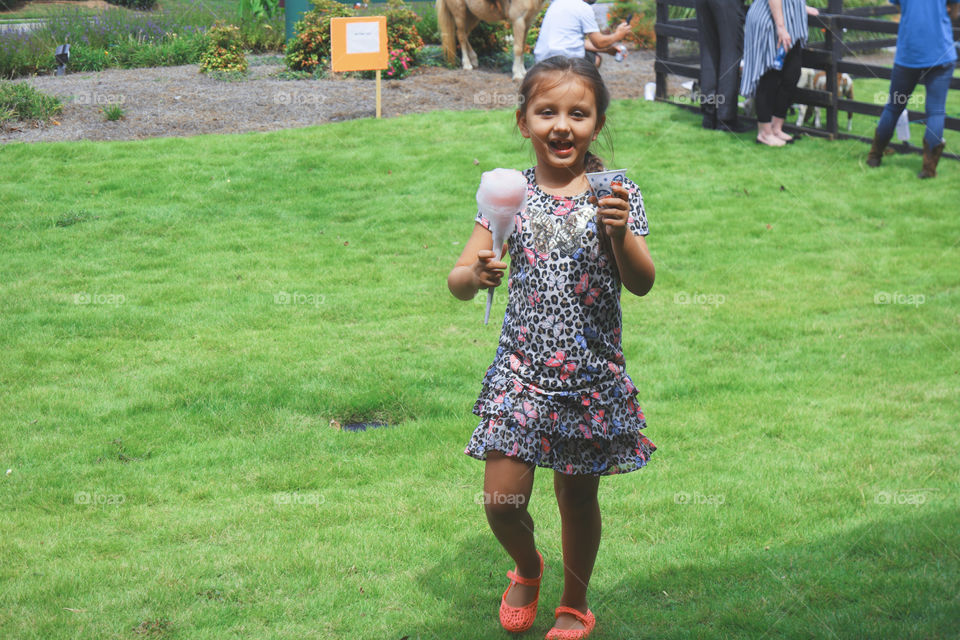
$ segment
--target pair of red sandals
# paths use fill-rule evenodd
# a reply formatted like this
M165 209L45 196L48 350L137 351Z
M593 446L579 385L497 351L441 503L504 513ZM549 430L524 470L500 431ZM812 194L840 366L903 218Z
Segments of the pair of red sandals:
M534 623L537 611L539 598L539 588L543 574L544 561L538 550L540 565L540 577L533 579L520 576L514 571L507 571L507 577L512 581L502 597L499 615L501 624L507 631L518 633L529 630ZM573 616L584 625L585 629L573 629L565 630L554 628L550 630L546 636L546 640L580 640L588 637L595 626L596 622L594 614L588 609L586 615L571 607L558 606L554 614L556 618L565 613ZM515 583L538 588L536 597L530 604L520 607L514 607L507 604L506 599L507 595Z

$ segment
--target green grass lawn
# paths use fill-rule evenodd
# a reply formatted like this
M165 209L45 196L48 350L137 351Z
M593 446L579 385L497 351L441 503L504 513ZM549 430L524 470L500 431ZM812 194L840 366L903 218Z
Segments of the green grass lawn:
M497 344L499 319L482 325L484 295L467 304L451 297L444 281L470 233L480 172L499 166L527 168L533 156L514 131L512 114L505 111L430 114L267 133L126 142L0 145L0 163L11 177L0 193L0 638L62 638L506 638L495 617L511 564L489 531L477 498L483 465L461 453L477 421L470 411ZM658 276L648 297L624 296L624 348L658 450L647 469L600 482L605 532L589 596L599 622L593 638L953 638L960 618L960 465L956 456L960 346L958 162L944 160L936 180L918 181L919 156L897 156L869 170L861 142L809 139L779 150L700 128L697 116L666 104L627 101L610 107L615 159L643 189ZM559 523L549 472L540 471L531 506L547 567L534 639L547 631L562 586ZM392 426L354 434L329 427L330 420L387 420ZM499 290L492 316L502 318L506 295Z
M239 18L238 0L158 0L154 11L195 14L203 16L203 24L210 22L210 17L220 18L235 23ZM88 14L92 16L104 12L103 8L91 8L72 3L56 3L26 2L9 11L0 11L0 21L54 17L66 11L75 14ZM107 10L122 9L128 11L133 11L112 4Z

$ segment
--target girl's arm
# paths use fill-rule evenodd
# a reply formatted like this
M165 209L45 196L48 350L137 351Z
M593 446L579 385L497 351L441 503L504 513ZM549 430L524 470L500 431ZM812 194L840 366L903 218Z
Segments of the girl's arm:
M448 287L454 296L462 300L471 300L480 288L499 287L506 264L495 259L495 255L492 249L493 240L491 232L477 222L472 233L461 255L448 276Z
M615 196L606 197L598 203L598 215L601 221L606 227L607 234L610 239L621 281L628 291L638 296L642 296L649 292L655 281L655 268L644 238L629 231L627 227L627 221L629 217L629 194L626 189L620 186L612 186Z

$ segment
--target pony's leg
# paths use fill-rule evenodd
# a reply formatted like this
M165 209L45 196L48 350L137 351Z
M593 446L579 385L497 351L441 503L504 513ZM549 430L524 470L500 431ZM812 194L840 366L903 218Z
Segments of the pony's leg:
M465 46L465 50L464 60L468 57L472 66L478 68L479 66L478 57L475 51L470 44L468 38L463 39ZM466 19L466 32L468 36L473 31L480 22L479 18L468 12Z
M529 22L526 15L522 15L513 20L512 28L514 40L513 44L514 60L512 71L514 80L522 80L526 72L523 56Z
M473 70L477 64L476 55L469 44L468 37L474 25L469 24L473 16L469 15L465 17L456 16L456 23L457 38L460 44L461 52L462 68L465 70Z

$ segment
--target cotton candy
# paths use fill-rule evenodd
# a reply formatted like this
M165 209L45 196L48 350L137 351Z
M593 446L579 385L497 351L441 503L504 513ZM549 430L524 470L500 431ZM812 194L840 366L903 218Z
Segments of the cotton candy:
M527 192L527 178L519 171L511 169L498 168L483 173L476 197L480 213L489 221L489 228L493 237L493 249L498 260L503 258L503 246L513 227L516 214L522 210L525 204ZM488 293L484 324L488 323L493 296L493 288Z

